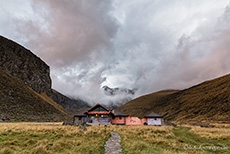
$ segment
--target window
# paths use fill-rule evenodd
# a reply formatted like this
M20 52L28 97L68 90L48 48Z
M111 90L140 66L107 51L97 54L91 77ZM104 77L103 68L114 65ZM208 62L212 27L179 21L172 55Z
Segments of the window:
M120 121L122 118L123 117L119 117Z

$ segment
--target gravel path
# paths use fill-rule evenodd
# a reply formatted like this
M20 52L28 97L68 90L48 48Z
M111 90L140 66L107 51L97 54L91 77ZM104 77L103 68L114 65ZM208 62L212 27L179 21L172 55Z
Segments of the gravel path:
M119 134L115 132L111 132L111 136L106 143L104 147L105 149L105 154L122 154L122 151L120 143L121 142L121 138Z

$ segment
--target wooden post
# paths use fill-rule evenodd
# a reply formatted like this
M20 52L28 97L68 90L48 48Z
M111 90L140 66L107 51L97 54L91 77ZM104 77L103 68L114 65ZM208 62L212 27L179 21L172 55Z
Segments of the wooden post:
M106 132L107 125L104 125L105 130L105 134Z
M111 119L112 115L110 113L109 115L109 123L113 124L112 123L112 120Z

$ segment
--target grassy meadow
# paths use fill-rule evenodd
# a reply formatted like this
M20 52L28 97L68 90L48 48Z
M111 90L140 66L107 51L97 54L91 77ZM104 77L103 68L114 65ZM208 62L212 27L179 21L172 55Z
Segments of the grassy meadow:
M88 127L88 130L86 131L79 130L77 126L62 126L61 123L33 123L30 122L26 123L0 123L0 154L16 154L20 153L27 154L33 153L34 154L62 153L66 154L83 153L81 154L90 153L104 153L104 145L106 140L110 137L110 133L105 133L103 128L102 130L98 127Z
M161 126L162 127L156 126L113 126L109 129L117 132L121 135L122 139L122 143L123 153L128 153L137 154L141 153L145 154L156 153L160 153L158 154L164 153L168 154L175 153L199 153L203 154L204 153L230 153L230 128L202 128L198 126L177 127Z
M151 126L123 126L109 125L105 134L104 126L93 126L87 127L87 131L82 131L76 126L62 126L61 123L36 123L28 122L26 123L0 123L0 153L3 154L28 154L32 153L34 154L58 153L71 154L104 153L104 145L110 136L110 131L114 131L120 134L122 139L121 143L124 154L157 153L211 153L230 153L230 128L203 128L196 126L183 127Z

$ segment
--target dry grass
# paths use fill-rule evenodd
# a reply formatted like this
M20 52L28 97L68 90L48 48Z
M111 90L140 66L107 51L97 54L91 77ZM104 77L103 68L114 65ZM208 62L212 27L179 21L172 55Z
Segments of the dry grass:
M141 118L152 111L157 112L158 114L157 110L152 109L154 105L158 103L162 99L168 95L178 92L178 90L170 90L166 91L162 91L146 95L140 97L130 101L130 102L127 103L118 108L118 109L127 114L133 116L137 116Z
M189 127L181 127L173 128L175 127L143 126L126 126L108 125L106 133L105 132L104 126L89 126L87 131L80 130L75 126L62 126L61 123L47 123L25 122L23 123L0 123L0 153L18 153L39 153L63 153L67 154L80 153L104 153L104 144L110 136L110 131L118 132L122 138L121 142L124 154L142 154L163 153L167 154L176 153L228 153L230 152L229 146L230 147L230 128L201 128L197 126ZM227 149L219 149L215 150L211 149L195 149L194 146L199 147L199 146L216 148L219 147L223 147L223 145L229 148ZM185 146L190 146L194 149L185 149Z
M228 128L202 128L198 126L193 126L191 130L194 133L201 136L202 137L204 137L218 140L221 139L230 139L230 129Z
M79 130L78 127L72 126L62 126L61 123L0 123L0 153L60 153L103 153L104 151L104 144L110 135L109 132L105 133L103 128L96 126L88 127L88 130L86 131Z
M216 122L229 123L230 116L229 112L230 104L230 96L229 92L230 82L230 75L225 75L225 76L212 80L204 82L200 84L184 90L178 91L164 91L154 93L137 98L119 107L119 110L130 115L134 115L142 117L152 111L163 115L166 114L165 118L178 123L182 121L185 122L206 122L204 123L212 122Z
M137 154L142 153L146 154L157 153L161 154L162 153L168 154L175 153L201 153L201 154L205 153L226 152L230 152L230 149L216 150L216 151L208 149L195 149L194 146L199 147L199 146L216 148L224 145L229 148L230 144L226 141L230 141L230 137L226 135L223 139L225 133L228 134L230 133L230 129L224 129L226 130L214 128L203 128L193 127L191 132L189 127L181 127L175 128L171 127L143 126L109 126L109 130L118 132L122 138L122 143L123 153L128 154ZM210 135L217 135L216 137L210 138L205 138L208 137L204 135L198 136L206 131ZM193 147L191 149L187 149L186 150L187 146ZM221 136L218 136L218 132L222 134Z
M55 108L60 111L64 114L68 116L69 116L69 115L63 107L55 102L49 97L44 93L40 93L42 94L38 94L41 98L47 102Z
M2 113L3 114L7 114L11 116L11 120L16 121L62 121L67 119L70 117L63 108L59 106L50 99L46 98L48 97L43 94L42 96L27 86L23 83L17 78L11 75L4 72L0 69L0 99L1 97L0 104L0 117Z
M151 153L155 151L156 152L161 152L165 149L163 147L170 143L173 136L172 131L171 133L172 127L163 127L143 126L111 126L110 130L118 132L121 135L122 139L123 152L126 153L133 153L137 154L142 153Z

